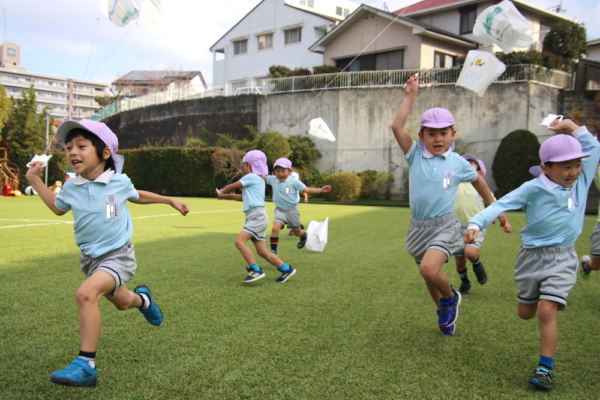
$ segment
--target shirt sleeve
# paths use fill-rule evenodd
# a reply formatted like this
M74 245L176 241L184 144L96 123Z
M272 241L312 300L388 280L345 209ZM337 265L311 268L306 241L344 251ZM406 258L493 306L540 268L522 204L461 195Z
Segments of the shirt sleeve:
M582 159L582 174L585 179L586 188L590 186L597 169L600 156L600 144L596 138L590 133L584 125L573 132L573 136L581 143L583 152L591 156Z
M461 161L463 167L462 174L461 174L463 179L459 180L462 182L473 182L477 177L477 172L475 168L465 159L463 157L459 156L459 158Z
M503 212L511 210L525 209L527 205L530 189L532 186L532 181L528 181L513 191L507 194L493 203L473 217L469 222L469 224L475 224L480 227L480 230L484 229L488 226Z
M126 179L124 183L125 187L126 197L127 195L127 200L134 201L138 200L140 196L138 192L135 188L131 180L127 175L123 174L122 174Z
M299 192L302 192L306 186L304 183L299 180L295 178L294 178L292 182L293 187Z
M55 203L56 207L65 212L67 212L71 210L71 205L66 202L67 199L68 187L65 183L65 185L63 188L55 198L54 205Z
M268 175L267 177L267 181L266 183L271 186L272 186L276 183L275 180L277 180L277 177L273 175Z
M409 150L404 156L409 166L411 166L414 161L415 157L416 157L421 154L422 154L422 150L418 151L419 150L417 144L417 142L413 140L411 148Z

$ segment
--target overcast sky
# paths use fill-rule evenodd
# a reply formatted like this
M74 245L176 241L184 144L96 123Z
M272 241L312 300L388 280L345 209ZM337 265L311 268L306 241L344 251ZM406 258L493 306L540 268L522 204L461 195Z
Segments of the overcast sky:
M21 64L30 72L69 78L86 79L108 83L133 70L157 70L167 68L190 70L200 70L208 84L212 84L212 55L209 48L261 0L162 0L165 13L164 27L159 27L145 21L134 22L124 27L118 27L100 13L100 0L0 0L0 11L2 15L2 40L17 43L21 50ZM588 40L600 38L600 2L596 0L563 0L562 6L566 11L565 15L583 22L587 28ZM415 0L388 0L388 8L395 10L416 2ZM545 8L556 6L562 0L528 0L533 4ZM382 0L360 1L382 9Z

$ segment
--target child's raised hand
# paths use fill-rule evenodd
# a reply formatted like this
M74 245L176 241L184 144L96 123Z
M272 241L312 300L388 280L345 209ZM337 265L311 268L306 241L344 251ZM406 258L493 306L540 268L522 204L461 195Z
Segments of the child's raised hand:
M322 192L329 192L331 191L331 187L330 185L326 185L322 187Z
M189 208L188 204L182 201L177 199L173 199L172 204L171 204L173 208L177 209L181 214L185 216L189 213Z
M27 172L26 175L27 180L30 181L35 178L40 176L39 175L44 171L44 163L40 161L37 161L31 164L30 163L30 167Z
M221 199L225 199L226 193L225 193L221 190L220 190L216 193L218 193L218 198Z
M471 230L467 230L464 237L464 243L467 244L474 244L478 236L479 232L479 230L475 229L469 229Z
M418 91L419 85L419 81L418 74L413 74L406 83L406 94L409 95L416 95Z
M548 127L549 130L557 132L566 131L570 133L579 128L580 127L576 123L569 119L565 119L561 120L559 119L555 119L557 120L552 121Z

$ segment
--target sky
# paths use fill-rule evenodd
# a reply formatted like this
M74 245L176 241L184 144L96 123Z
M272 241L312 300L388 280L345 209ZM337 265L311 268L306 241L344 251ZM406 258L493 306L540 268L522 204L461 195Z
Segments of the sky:
M208 85L212 84L212 65L213 59L210 47L252 9L261 0L161 0L164 10L164 25L160 27L146 21L133 22L123 27L118 27L100 13L100 0L0 0L0 10L3 14L2 24L2 41L18 43L21 51L21 64L30 72L66 78L85 79L100 82L109 83L133 70L200 70ZM589 40L600 38L600 3L596 0L562 0L562 7L567 11L563 14L585 23ZM388 8L393 11L416 2L416 0L388 0ZM545 9L559 5L561 0L527 0L533 4ZM383 0L356 1L383 9Z

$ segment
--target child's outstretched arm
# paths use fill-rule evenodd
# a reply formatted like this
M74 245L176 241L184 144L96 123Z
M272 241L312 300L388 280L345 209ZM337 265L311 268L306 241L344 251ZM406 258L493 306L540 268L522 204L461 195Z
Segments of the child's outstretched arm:
M556 120L551 123L548 128L549 130L557 132L566 131L570 134L574 131L580 127L580 126L576 124L576 123L569 119L565 119L561 121L560 120Z
M42 162L37 161L33 163L27 172L26 177L28 181L51 211L60 216L65 214L65 211L63 211L56 206L55 203L56 194L49 189L42 181L39 175L43 172L44 168Z
M231 193L238 189L243 187L243 185L241 181L237 181L237 182L232 183L223 188L218 191L218 198L221 199L226 199L230 200L243 201L242 195L241 194Z
M405 127L407 119L418 92L419 79L417 75L413 75L408 79L406 86L406 96L402 102L392 124L392 130L395 137L404 154L408 152L412 146L413 141Z
M331 191L331 187L330 185L326 185L320 188L305 187L303 190L303 192L306 196L307 193L312 194L317 194L325 192L329 192Z
M308 203L308 194L307 192L303 192L304 199L304 203Z
M184 216L189 212L189 208L188 204L180 200L170 197L161 195L151 192L146 191L138 190L139 198L136 200L129 200L132 202L138 204L150 204L161 203L168 204L179 211Z
M487 184L483 178L479 174L474 181L470 182L488 206L496 201ZM508 218L503 211L498 217L501 226L504 230L504 232L508 233L512 232L512 227L509 222Z

